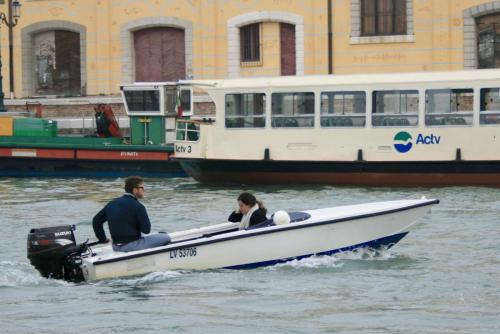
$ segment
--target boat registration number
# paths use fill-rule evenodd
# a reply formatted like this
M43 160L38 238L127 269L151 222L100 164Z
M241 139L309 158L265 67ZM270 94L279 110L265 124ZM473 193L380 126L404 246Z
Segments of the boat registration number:
M188 248L184 248L180 249L172 250L169 252L170 258L176 258L193 257L197 255L197 248L195 247L190 247Z

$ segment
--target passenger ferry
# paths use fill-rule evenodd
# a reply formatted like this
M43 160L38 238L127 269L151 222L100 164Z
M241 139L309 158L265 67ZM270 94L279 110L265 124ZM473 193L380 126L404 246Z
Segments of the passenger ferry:
M186 81L181 84L205 90L214 102L216 109L215 118L177 120L175 156L187 173L200 182L250 184L309 183L341 185L392 186L434 186L459 185L500 186L500 70L468 70L470 71L286 77L236 79L205 81Z

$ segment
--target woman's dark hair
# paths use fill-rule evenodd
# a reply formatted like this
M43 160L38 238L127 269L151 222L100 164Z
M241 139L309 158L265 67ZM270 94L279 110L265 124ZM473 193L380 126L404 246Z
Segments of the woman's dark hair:
M144 183L142 177L138 176L130 176L125 179L125 191L128 193L133 193L133 189L139 186Z
M261 201L258 201L255 197L255 196L248 192L244 192L240 194L237 200L240 201L246 205L252 207L256 204L258 204L259 208L264 212L265 215L267 212L267 210Z

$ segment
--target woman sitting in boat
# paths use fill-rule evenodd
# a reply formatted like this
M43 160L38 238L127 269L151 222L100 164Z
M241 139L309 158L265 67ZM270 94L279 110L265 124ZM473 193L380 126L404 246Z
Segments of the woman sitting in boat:
M232 212L228 219L231 222L240 222L239 230L247 229L252 226L259 224L267 220L266 214L267 210L264 206L262 202L257 200L253 194L246 192L242 192L237 199L238 203L238 209Z

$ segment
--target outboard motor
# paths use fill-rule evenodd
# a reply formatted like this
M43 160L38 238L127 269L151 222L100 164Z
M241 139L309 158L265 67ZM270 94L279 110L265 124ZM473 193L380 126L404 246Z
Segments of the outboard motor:
M28 235L27 246L27 256L33 266L46 278L63 279L74 282L78 282L84 279L80 268L81 262L81 254L87 247L86 243L77 246L74 234L74 227L69 225L62 226L57 226L42 228L31 229Z

